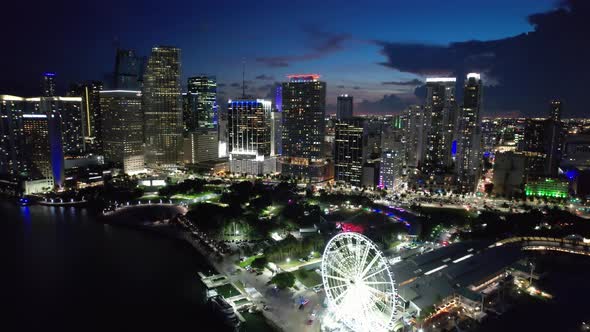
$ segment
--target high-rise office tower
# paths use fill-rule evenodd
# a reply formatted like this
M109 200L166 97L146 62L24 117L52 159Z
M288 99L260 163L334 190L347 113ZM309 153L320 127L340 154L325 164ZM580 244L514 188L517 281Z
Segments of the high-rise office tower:
M549 118L544 123L544 130L543 143L545 152L547 155L547 159L545 169L546 176L556 177L558 174L559 161L561 160L562 144L564 140L563 133L563 125L561 121L562 105L560 100L552 100L550 103L550 109Z
M523 125L522 137L518 144L517 148L518 152L523 152L527 160L526 165L526 174L529 179L535 179L546 175L547 155L544 144L545 126L545 121L537 119L527 119Z
M216 130L197 130L186 134L183 147L184 151L184 164L197 164L203 162L215 160L219 158L219 151L218 134Z
M188 130L201 129L210 129L217 128L218 124L217 104L216 100L217 94L217 84L215 76L206 76L202 75L188 78L188 95L194 94L197 100L189 99L189 108L193 114L188 113L185 119L185 127L188 127Z
M0 95L0 111L2 115L0 130L2 137L0 148L0 174L7 175L13 179L35 180L40 179L50 179L52 184L63 185L64 177L64 164L63 137L67 138L71 148L75 144L74 133L70 131L63 133L67 126L79 128L80 126L71 122L69 111L74 110L81 111L81 99L69 97L43 97L25 98L7 95ZM63 122L64 115L69 122ZM83 144L83 140L78 140L78 142Z
M74 96L81 97L82 101L85 143L87 152L102 154L102 138L103 140L101 117L100 96L100 92L103 88L103 83L99 81L92 81L73 85L70 90L69 95Z
M427 96L424 114L425 124L425 131L424 156L422 166L423 172L428 176L440 175L448 172L452 165L451 151L454 135L456 116L455 90L456 78L426 78Z
M366 137L365 121L360 118L350 118L338 121L335 125L334 166L334 180L341 181L351 185L361 187L363 164L364 160L363 155L364 140Z
M49 122L46 114L32 114L28 113L23 115L23 131L25 152L28 156L30 175L31 178L47 178L53 176L51 164L50 144L49 133Z
M24 160L24 153L22 145L23 139L22 117L25 105L24 98L8 95L0 95L0 162L0 174L8 176L13 179L28 171L26 168L27 164Z
M457 123L456 150L456 164L458 186L462 192L472 192L476 189L477 181L481 172L481 146L482 142L481 131L481 126L482 84L480 74L476 73L471 73L467 75L464 87L463 105L460 109Z
M145 57L138 56L134 50L117 49L116 53L114 75L113 89L118 90L124 90L137 91L141 89L141 84L143 80L143 74L146 60Z
M282 155L282 113L276 110L271 113L271 150L273 155L278 156Z
M407 166L409 167L416 168L420 166L423 155L423 149L425 141L424 134L424 110L422 106L418 105L410 105L405 111L406 125L404 131L404 136L406 144L406 148L405 150Z
M63 146L63 151L65 155L72 156L80 155L86 152L86 148L84 134L86 131L86 124L83 112L82 97L53 97L42 97L26 98L27 104L27 110L30 110L29 113L40 114L44 114L51 117L53 114L55 119L59 119L60 123L61 139Z
M337 97L337 111L336 115L338 120L349 119L353 117L353 96L350 96L346 94Z
M56 74L52 72L47 72L43 74L41 81L41 93L43 97L52 97L56 95L56 87L55 80Z
M172 47L154 47L149 58L144 76L142 99L142 107L144 115L144 138L146 146L146 162L150 165L156 167L173 167L182 161L181 155L182 135L182 106L180 80L180 49Z
M276 88L275 93L275 105L276 111L280 113L283 111L282 94L282 85L278 85Z
M136 174L145 171L143 144L143 115L141 107L141 92L128 90L104 90L100 92L100 105L102 112L102 119L101 119L104 136L103 144L104 156L107 161L123 168L124 173L129 174Z
M197 99L198 95L196 93L187 93L182 93L183 132L186 138L187 134L196 130L197 130L197 104L198 106Z
M391 150L387 151L383 151L381 158L379 177L379 185L378 185L381 189L385 189L395 191L401 188L403 184L402 181L403 161L404 157L403 151L397 150Z
M325 114L326 83L319 81L320 76L315 74L307 75L289 75L289 82L282 83L283 123L282 143L283 147L282 173L289 176L307 178L311 180L321 180L327 176L327 167L324 160Z
M228 147L230 163L230 171L234 173L259 174L267 174L276 172L276 159L271 148L271 102L263 99L239 99L237 100L229 100L227 113L228 119Z

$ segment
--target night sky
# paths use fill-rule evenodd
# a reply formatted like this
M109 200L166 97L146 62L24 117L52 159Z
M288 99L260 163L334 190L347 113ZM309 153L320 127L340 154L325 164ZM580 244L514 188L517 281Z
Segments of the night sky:
M115 46L134 49L146 56L153 45L172 45L182 48L183 83L188 76L202 73L216 75L220 84L220 100L237 96L241 93L242 60L246 63L247 92L258 97L267 97L275 83L285 80L285 75L292 73L319 73L328 84L328 110L333 110L337 93L349 93L355 96L356 110L360 113L397 113L408 104L420 102L424 95L422 84L425 76L434 74L463 76L470 71L482 71L485 85L484 115L510 114L545 115L550 98L562 98L566 116L581 116L587 112L584 80L590 73L590 44L584 31L590 31L590 1L570 0L562 3L551 0L439 1L281 1L105 1L46 1L40 4L24 1L11 1L3 6L0 94L38 95L40 75L47 70L57 72L59 90L63 93L70 83L92 79L103 80L113 71Z

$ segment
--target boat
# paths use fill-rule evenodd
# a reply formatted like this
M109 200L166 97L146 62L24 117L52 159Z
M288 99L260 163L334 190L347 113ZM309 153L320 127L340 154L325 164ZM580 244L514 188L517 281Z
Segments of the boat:
M240 325L240 321L235 312L233 307L220 295L216 295L208 298L208 303L211 308L215 314L219 316L223 321L225 325L233 329L237 330Z

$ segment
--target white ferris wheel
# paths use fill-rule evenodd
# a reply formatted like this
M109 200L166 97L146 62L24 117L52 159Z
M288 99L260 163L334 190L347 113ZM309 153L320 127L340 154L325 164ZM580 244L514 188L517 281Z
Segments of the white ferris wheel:
M337 235L330 240L325 249L322 261L322 278L330 309L338 320L354 331L360 332L365 331L378 332L391 330L394 321L396 292L393 279L387 263L381 252L371 240L361 234L352 232L345 232Z

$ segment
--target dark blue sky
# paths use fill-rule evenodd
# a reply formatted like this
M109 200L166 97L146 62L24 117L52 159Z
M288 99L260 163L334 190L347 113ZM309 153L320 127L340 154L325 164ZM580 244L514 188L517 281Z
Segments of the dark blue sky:
M241 81L242 61L246 62L246 76L249 93L263 97L267 95L273 83L284 80L288 73L319 73L328 84L328 103L333 104L338 93L354 94L358 110L366 112L395 112L408 103L417 101L414 90L420 82L404 83L434 73L461 74L465 71L481 69L496 86L506 84L498 72L502 63L465 65L467 60L497 53L489 41L502 41L536 30L528 15L550 12L559 6L554 0L436 1L283 1L116 1L108 0L88 3L68 1L10 4L4 15L8 19L2 22L4 44L0 64L3 73L0 77L0 93L36 95L40 74L45 71L56 71L63 90L70 82L104 78L113 69L115 41L123 48L132 48L147 56L153 45L173 45L182 48L183 80L192 74L205 73L217 76L223 98L235 96L239 90L230 86ZM521 100L514 103L489 100L489 114L517 111L527 114L542 113L538 106L531 107ZM474 53L461 43L473 40L482 41L485 45ZM555 96L536 95L528 96L540 105ZM450 61L451 55L460 54L463 58ZM489 98L512 98L493 94ZM544 39L548 47L553 41Z

